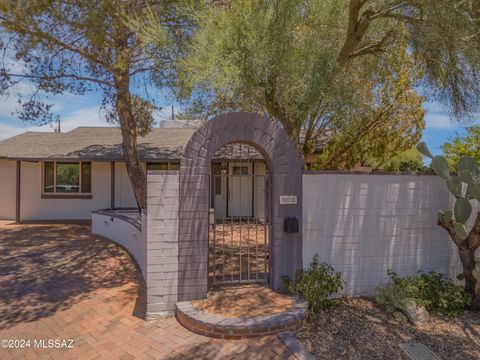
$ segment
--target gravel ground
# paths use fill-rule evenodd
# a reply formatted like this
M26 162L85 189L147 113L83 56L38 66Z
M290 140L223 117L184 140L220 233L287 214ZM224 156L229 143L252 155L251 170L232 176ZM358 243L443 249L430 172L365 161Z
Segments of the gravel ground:
M480 359L480 312L465 312L454 318L449 318L431 314L430 321L416 327L401 319L387 313L380 308L371 300L367 298L346 298L339 301L339 305L333 309L327 310L309 318L302 330L296 333L303 344L320 359L408 359L399 348L399 344L405 342L419 342L427 346L442 359L446 360L463 359Z

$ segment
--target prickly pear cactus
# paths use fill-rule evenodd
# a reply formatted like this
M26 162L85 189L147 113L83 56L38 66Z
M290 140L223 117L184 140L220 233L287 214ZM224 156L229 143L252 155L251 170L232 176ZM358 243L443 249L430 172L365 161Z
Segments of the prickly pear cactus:
M457 166L457 175L451 174L447 160L442 156L433 156L424 142L418 144L417 149L424 155L431 159L431 167L436 174L445 179L447 187L452 195L456 198L453 210L439 211L438 216L439 223L447 223L452 221L454 230L456 234L461 240L465 240L468 236L468 231L465 224L469 219L472 213L472 209L471 200L475 199L480 202L480 166L473 158L466 156L461 158Z

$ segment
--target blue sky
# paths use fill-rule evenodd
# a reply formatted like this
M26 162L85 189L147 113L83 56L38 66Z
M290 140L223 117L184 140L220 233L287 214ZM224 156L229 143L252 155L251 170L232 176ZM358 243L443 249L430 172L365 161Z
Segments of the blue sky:
M60 114L62 132L69 131L80 126L116 126L106 122L100 110L101 95L94 93L89 93L82 96L67 94L49 98L48 103L54 104L53 110ZM0 140L28 131L32 131L53 132L55 124L50 124L42 126L37 126L33 123L20 121L14 113L18 106L16 98L12 97L0 97ZM168 99L163 103L157 105L164 107L155 115L157 122L171 117L171 105L177 106L174 99ZM160 95L165 97L165 94Z
M112 126L105 122L99 109L100 101L98 94L91 93L83 96L78 96L67 94L50 99L54 106L55 110L60 113L62 122L62 131L68 131L79 126ZM437 154L441 153L440 145L456 134L464 134L467 124L454 121L439 103L428 102L423 105L427 111L426 120L426 130L424 131L423 138L431 149L432 153ZM40 127L30 123L25 123L17 119L13 113L17 106L15 97L3 98L0 97L0 140L19 134L26 131L45 131L49 132L53 131L53 125L48 125ZM171 112L171 105L175 104L174 99L167 99L163 104L159 104L165 108L157 115L158 122L169 117Z

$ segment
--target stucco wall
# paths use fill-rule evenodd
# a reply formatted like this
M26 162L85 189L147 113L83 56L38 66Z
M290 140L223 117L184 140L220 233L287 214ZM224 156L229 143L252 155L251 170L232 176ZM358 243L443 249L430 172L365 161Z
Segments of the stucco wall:
M114 215L106 213L92 213L92 233L103 236L117 243L127 249L130 254L134 257L141 271L144 278L146 277L146 236L142 231L143 227L137 227L130 222L122 220Z
M7 160L0 160L0 220L11 220L15 219L16 199L16 195L15 191L16 187L16 162Z
M332 264L337 271L341 271L345 283L345 293L352 294L367 293L386 280L386 273L389 268L402 275L410 275L416 273L419 269L439 271L453 277L460 273L459 260L454 246L447 233L436 225L437 210L449 208L449 195L443 180L436 176L378 175L319 174L306 173L303 177L303 263L305 268L310 263L314 254L318 252L320 260Z
M116 162L115 167L115 207L121 208L137 207L137 205L131 184L130 180L127 173L125 164L122 162Z
M42 199L41 196L42 179L41 162L22 162L21 167L21 220L43 220L90 219L92 210L101 209L110 207L110 163L106 162L92 162L92 199ZM15 186L10 190L15 194Z
M21 161L21 220L78 220L90 219L91 211L110 207L111 185L111 162L92 162L92 199L41 199L42 175L41 162L31 162ZM16 205L16 161L0 160L0 216L1 220L14 220ZM124 163L117 162L115 168L115 208L137 207L131 184Z

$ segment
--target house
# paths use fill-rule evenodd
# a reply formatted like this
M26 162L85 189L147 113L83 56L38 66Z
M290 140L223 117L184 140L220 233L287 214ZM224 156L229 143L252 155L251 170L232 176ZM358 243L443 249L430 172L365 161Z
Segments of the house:
M0 219L22 221L45 220L74 220L89 219L92 211L100 209L133 208L137 206L123 159L121 130L114 127L79 127L66 133L27 132L0 142ZM266 165L261 155L251 146L234 144L220 149L212 164L211 200L215 205L215 217L219 219L234 217L265 217L265 199ZM147 136L138 138L139 157L146 170L178 170L183 149L195 130L195 125L180 126L186 122L166 121L161 128L154 128Z

